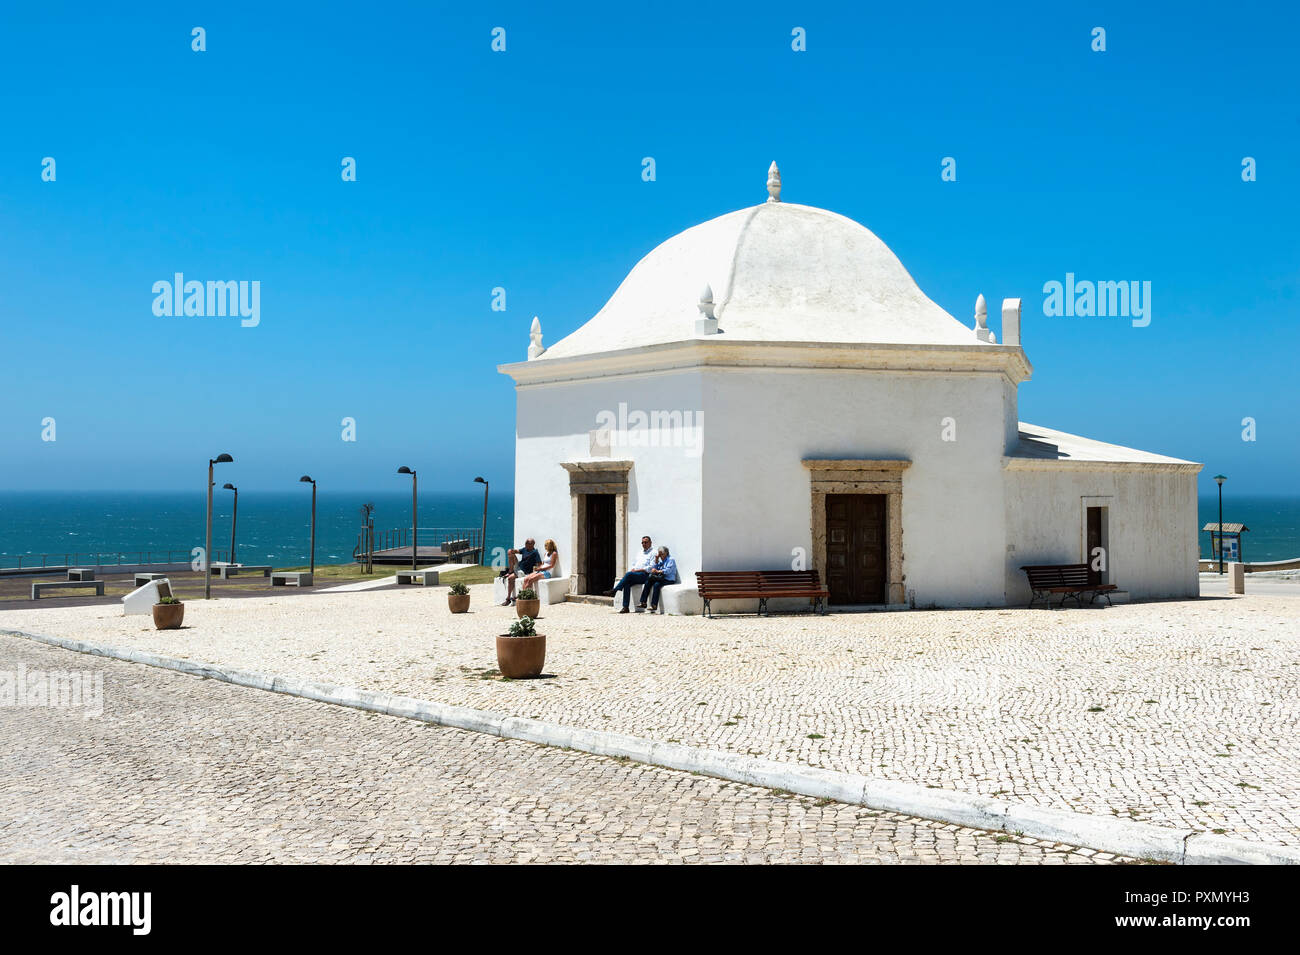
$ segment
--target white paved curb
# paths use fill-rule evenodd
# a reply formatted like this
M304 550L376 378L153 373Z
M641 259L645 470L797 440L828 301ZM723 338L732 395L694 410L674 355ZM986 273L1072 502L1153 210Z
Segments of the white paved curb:
M1278 846L1076 812L1024 805L987 797L787 763L603 731L561 725L391 694L261 673L30 632L0 629L0 633L78 652L149 665L244 686L498 736L610 756L690 772L954 824L1080 846L1114 854L1181 864L1300 864L1300 847Z

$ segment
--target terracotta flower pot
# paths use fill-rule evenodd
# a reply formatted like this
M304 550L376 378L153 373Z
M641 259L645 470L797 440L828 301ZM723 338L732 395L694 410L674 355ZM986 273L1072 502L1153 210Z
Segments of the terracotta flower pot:
M546 650L546 635L538 634L530 637L514 637L502 635L496 637L496 644L498 667L502 676L511 679L525 679L540 676L544 665Z
M527 600L521 598L516 600L515 604L517 616L521 618L525 616L536 619L540 610L540 598L535 598Z
M450 612L454 614L465 613L468 611L470 604L470 594L459 595L448 593L448 603Z
M156 629L162 630L179 628L183 621L185 608L185 604L182 602L174 604L163 604L159 603L152 606L152 616Z

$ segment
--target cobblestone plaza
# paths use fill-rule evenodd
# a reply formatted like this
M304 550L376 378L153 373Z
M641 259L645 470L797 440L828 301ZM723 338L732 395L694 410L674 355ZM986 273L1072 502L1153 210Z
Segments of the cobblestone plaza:
M548 635L547 679L503 682L495 673L493 635L503 632L514 612L490 605L488 587L475 587L472 613L453 617L440 590L410 590L190 602L184 630L163 632L106 606L7 611L0 625L250 669L391 692L561 723L608 730L1055 807L1291 845L1300 843L1300 736L1297 732L1300 599L1259 595L1060 611L1012 609L725 618L617 616L602 607L568 603L545 608L538 629ZM231 705L261 706L259 693L231 690ZM86 658L64 652L67 668Z

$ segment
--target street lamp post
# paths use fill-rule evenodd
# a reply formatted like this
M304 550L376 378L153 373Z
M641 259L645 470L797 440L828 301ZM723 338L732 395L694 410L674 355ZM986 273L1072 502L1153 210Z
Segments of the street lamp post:
M487 565L486 552L486 522L488 502L489 482L479 475L473 481L484 484L484 498L480 542L480 565Z
M1222 486L1226 480L1226 476L1220 474L1215 476L1214 480L1218 486L1218 508L1219 514L1218 527L1219 559L1219 573L1221 576L1224 572L1223 548L1224 544L1223 515L1222 498Z
M374 545L373 522L372 516L374 508L373 503L365 503L360 510L363 518L362 529L362 539L365 557L365 571L366 575L373 573L373 557Z
M209 460L208 471L205 544L204 556L205 574L205 599L210 599L211 593L211 560L212 538L212 514L214 481L213 480L213 468L216 463L233 463L233 457L227 453L221 453L215 458Z
M236 563L236 538L237 512L238 490L236 486L228 482L223 485L223 489L228 489L234 491L234 498L232 514L231 543L230 541L229 562L232 564Z
M310 483L313 489L312 494L311 529L310 542L310 571L314 578L314 560L316 528L316 504L317 488L316 483L309 475L303 475L300 479L300 483Z
M412 562L411 566L413 571L417 569L418 540L418 514L417 471L406 466L401 466L398 470L398 474L410 474L412 478Z

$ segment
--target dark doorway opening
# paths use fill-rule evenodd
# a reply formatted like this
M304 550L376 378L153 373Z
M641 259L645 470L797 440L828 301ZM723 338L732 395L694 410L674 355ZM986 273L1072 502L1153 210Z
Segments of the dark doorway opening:
M827 494L826 499L827 567L826 587L830 590L830 604L882 604L886 602L887 557L886 552L886 494Z
M1089 566L1088 580L1090 584L1104 583L1105 574L1101 568L1107 567L1108 556L1104 552L1103 517L1103 508L1098 506L1089 506L1086 510L1086 549L1085 560Z
M602 594L614 586L616 571L615 509L615 494L585 494L584 499L586 535L584 543L584 553L586 594Z

